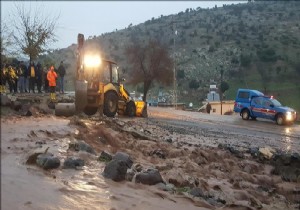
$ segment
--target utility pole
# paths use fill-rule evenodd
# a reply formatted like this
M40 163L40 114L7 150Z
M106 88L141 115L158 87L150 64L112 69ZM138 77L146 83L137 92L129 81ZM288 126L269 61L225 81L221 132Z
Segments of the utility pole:
M221 116L223 112L222 111L222 106L223 96L223 92L221 86L222 88L223 76L224 73L223 66L221 66L221 71L220 69L221 77L220 91L221 89L220 94L220 99L221 105L220 103L221 107Z
M173 40L173 48L174 56L173 54L174 58L174 64L173 69L174 67L174 73L173 71L174 76L173 81L174 85L173 89L174 87L174 107L176 111L177 107L177 89L176 91L177 87L176 89L177 84L176 79L176 58L175 54L176 56L175 40L177 34L177 30L175 28L175 21L171 22L173 23L173 33L174 31L173 37L174 35Z

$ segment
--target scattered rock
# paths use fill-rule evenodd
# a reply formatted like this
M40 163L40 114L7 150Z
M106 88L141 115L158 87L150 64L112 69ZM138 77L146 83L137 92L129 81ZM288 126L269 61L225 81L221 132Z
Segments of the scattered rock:
M134 164L133 167L132 167L135 172L141 172L143 170L143 166L138 163L136 164Z
M239 158L244 158L244 157L243 153L239 150L235 148L235 147L228 144L220 144L219 143L218 148L227 150L234 155Z
M84 151L92 154L96 154L93 148L88 144L83 141L79 141L75 142L71 142L69 145L69 149L72 149L76 151Z
M55 109L55 103L51 102L48 103L48 108L51 109Z
M98 159L99 161L104 162L108 162L112 160L112 155L109 153L105 151L102 151Z
M166 159L166 155L164 151L160 149L156 149L154 150L150 152L149 151L149 156L156 156L162 159Z
M196 187L194 188L190 191L190 194L195 197L204 197L204 193L203 193L202 189L201 189L197 187Z
M13 101L12 103L11 101L11 109L12 109L16 111L17 111L21 110L22 106L21 102L17 101Z
M272 158L275 152L275 150L269 147L265 147L263 148L259 148L259 155L260 155L266 159L269 160Z
M132 164L133 166L133 162L132 160L128 154L123 152L118 152L113 156L113 160L121 160L125 162L128 168L131 168Z
M56 157L52 156L54 155L50 153L42 153L44 154L39 154L37 157L36 161L37 165L41 167L46 170L49 169L54 169L59 167L60 165L60 160Z
M34 150L29 152L26 159L26 164L36 164L37 156L44 153L50 148L48 147L47 147L43 146L45 147L38 148Z
M70 169L78 169L76 168L81 167L85 165L84 160L83 160L79 158L70 157L72 158L67 158L64 162L63 168Z
M147 171L136 174L136 175L135 179L136 183L140 183L150 185L154 185L158 183L163 182L163 180L158 170L156 169L148 169Z
M126 162L122 160L113 159L113 160L108 163L105 167L103 174L104 177L110 179L111 179L116 182L125 180L128 167Z
M172 184L168 183L166 184L161 182L155 185L158 189L165 191L171 192L175 191L175 186Z
M127 169L127 172L125 178L127 181L132 181L134 177L135 173L133 169Z
M171 143L174 141L170 138L169 138L165 140L167 141L165 142Z
M249 148L248 152L250 153L252 157L258 157L259 152L259 148L257 147L251 147L253 148Z
M34 110L30 104L23 104L20 110L19 109L19 114L22 116L31 116L35 114L36 115L37 113L35 109Z

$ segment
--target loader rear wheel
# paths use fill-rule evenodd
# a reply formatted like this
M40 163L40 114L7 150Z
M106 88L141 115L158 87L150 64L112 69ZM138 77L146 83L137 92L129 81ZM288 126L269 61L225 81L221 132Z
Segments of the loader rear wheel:
M136 107L134 102L133 101L129 101L126 105L126 115L130 117L134 117L136 114Z
M104 104L103 113L108 117L114 117L117 111L118 107L118 95L116 93L112 91L108 91L104 96Z

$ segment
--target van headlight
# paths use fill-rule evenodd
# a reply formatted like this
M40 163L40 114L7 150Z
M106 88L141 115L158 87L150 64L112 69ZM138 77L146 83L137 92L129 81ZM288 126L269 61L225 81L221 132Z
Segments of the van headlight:
M286 119L287 121L291 121L293 117L292 116L292 112L286 112Z

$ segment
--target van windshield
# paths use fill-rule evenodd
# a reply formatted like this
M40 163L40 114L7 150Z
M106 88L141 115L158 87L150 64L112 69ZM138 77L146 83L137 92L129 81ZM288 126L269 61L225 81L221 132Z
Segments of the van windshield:
M279 107L282 106L280 102L275 99L271 99L272 102L275 107Z

